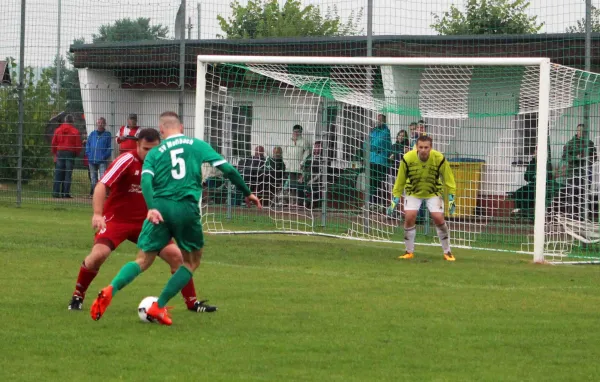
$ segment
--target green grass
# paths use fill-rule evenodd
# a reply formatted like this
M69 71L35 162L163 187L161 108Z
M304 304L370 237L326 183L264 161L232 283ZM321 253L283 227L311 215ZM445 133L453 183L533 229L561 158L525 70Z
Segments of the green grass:
M14 207L0 205L0 318L0 381L140 380L283 381L551 381L597 380L600 376L599 356L600 268L592 266L543 266L531 264L530 257L493 252L455 251L457 263L444 263L437 247L417 247L417 258L404 263L394 259L402 250L397 246L311 237L272 235L236 236L208 236L205 257L195 279L201 295L220 307L216 314L194 314L185 310L180 296L172 301L174 325L169 327L140 323L135 309L142 297L159 294L169 275L167 266L159 262L117 295L102 321L91 321L88 309L95 292L108 283L123 263L134 258L135 246L124 245L109 259L94 282L82 312L71 312L66 309L79 267L92 242L89 211L38 206Z

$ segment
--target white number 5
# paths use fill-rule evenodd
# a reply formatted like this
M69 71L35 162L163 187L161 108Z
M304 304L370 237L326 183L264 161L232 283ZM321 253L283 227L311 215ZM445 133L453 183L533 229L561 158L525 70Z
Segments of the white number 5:
M184 152L184 148L178 148L170 151L173 170L172 168L171 172L172 176L176 180L184 178L186 174L186 170L185 163L184 159L177 156Z

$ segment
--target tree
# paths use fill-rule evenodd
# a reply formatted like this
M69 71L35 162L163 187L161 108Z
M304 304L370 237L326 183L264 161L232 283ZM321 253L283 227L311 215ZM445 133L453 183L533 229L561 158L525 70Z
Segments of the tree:
M24 180L44 177L51 173L52 163L52 158L49 154L48 144L45 139L45 126L54 113L55 97L52 87L52 81L47 71L43 71L40 78L36 79L34 69L27 66L24 70L24 122L22 175ZM0 179L17 179L17 162L19 107L18 81L14 80L11 85L0 88L0 147ZM18 79L17 66L14 59L8 58L12 79Z
M596 8L597 7L592 6L591 13L591 26L592 32L600 32L600 9ZM585 25L587 19L583 18L576 22L576 26L571 26L566 29L566 33L585 33L586 29Z
M93 43L105 42L124 41L155 40L165 39L169 31L168 27L161 25L163 24L150 25L150 18L140 17L136 19L124 18L116 21L112 24L108 24L102 25L99 29L98 34L93 34L92 37Z
M525 11L530 5L529 0L467 0L465 12L462 11L454 5L451 5L450 10L443 13L441 17L437 14L433 14L435 22L430 26L441 35L467 35L490 34L535 34L540 31L544 24L537 21L537 16L528 16Z
M361 34L362 30L359 26L362 15L362 9L352 12L344 23L338 14L336 6L328 7L324 17L322 16L320 7L313 5L303 7L300 0L286 0L281 8L277 0L250 0L246 6L242 6L238 1L234 0L230 5L233 12L230 18L226 19L220 15L216 17L225 36L218 36L230 39L251 39L273 37L307 37L356 35Z
M56 79L57 68L60 64L60 86L61 92L57 96L56 106L69 113L75 112L79 112L83 113L83 109L78 71L74 66L74 53L68 52L66 57L68 62L71 65L67 66L65 59L61 56L55 57L54 64L44 70L47 74L56 90L58 84ZM73 41L72 45L79 45L84 44L84 39L80 38Z

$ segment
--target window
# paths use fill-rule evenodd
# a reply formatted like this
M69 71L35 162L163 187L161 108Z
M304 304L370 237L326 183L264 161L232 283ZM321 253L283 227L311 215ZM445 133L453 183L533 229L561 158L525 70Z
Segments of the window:
M214 104L207 102L205 109L205 127L204 140L211 145L211 146L218 154L223 154L223 121L224 117L223 112L223 106Z
M325 126L325 132L323 135L323 147L325 151L328 160L334 160L337 152L337 130L336 121L338 113L338 106L327 106L324 111L323 122Z
M538 117L538 113L529 113L517 116L515 133L514 137L515 147L515 161L518 163L528 163L531 157L535 152L537 144L537 137Z
M250 157L252 155L251 150L252 115L253 111L252 105L234 105L232 111L231 137L232 141L232 156L240 158Z
M369 124L371 123L370 112L363 108L355 106L343 106L341 122L342 132L342 159L345 161L354 161L359 160L362 156L363 143L365 142Z

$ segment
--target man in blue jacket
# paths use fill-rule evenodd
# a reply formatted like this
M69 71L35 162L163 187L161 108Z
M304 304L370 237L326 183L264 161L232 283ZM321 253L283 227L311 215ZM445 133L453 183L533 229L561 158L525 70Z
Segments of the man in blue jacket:
M106 131L106 122L105 118L101 117L97 120L96 127L97 127L89 136L86 143L86 155L88 159L91 178L92 191L94 189L98 180L102 178L109 162L112 151L112 142L110 132Z
M370 132L369 136L370 146L370 203L376 208L380 207L384 209L387 202L385 181L387 176L388 166L388 158L392 150L391 134L386 122L386 116L380 113L377 117L377 122Z

